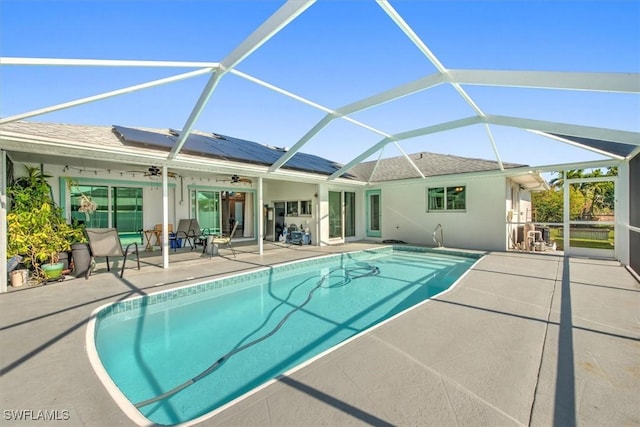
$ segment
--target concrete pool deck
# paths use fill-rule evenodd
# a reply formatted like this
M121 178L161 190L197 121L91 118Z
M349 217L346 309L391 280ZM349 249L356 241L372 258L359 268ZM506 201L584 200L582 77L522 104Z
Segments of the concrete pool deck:
M207 426L412 425L500 425L563 426L640 425L640 284L618 262L565 257L551 254L489 253L450 291L369 332L197 425ZM172 267L168 270L160 269L158 257L143 257L141 271L128 267L122 280L107 271L99 260L97 273L88 280L74 279L33 288L18 288L0 296L0 389L3 426L24 425L127 426L133 422L122 412L99 381L88 361L84 336L91 311L103 304L253 268L333 252L360 250L376 245L367 243L354 243L336 247L266 245L264 255L258 255L255 246L240 246L237 258L201 258L195 251L171 253ZM42 422L45 416L58 418L55 422Z

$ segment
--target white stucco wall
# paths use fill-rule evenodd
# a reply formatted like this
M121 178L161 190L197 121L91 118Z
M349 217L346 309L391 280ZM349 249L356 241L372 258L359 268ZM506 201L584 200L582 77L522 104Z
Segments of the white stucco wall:
M314 244L317 236L317 210L319 201L318 192L318 185L314 184L303 183L287 181L280 181L278 182L269 180L264 186L263 195L263 202L270 207L274 207L274 202L301 201L311 201L311 215L285 216L285 225L296 224L299 228L301 224L305 228L309 228Z
M442 225L444 237L444 246L449 247L485 250L505 250L505 177L475 177L471 179L462 177L457 179L404 183L388 183L381 186L382 194L382 237L374 240L396 239L415 244L434 246L433 231L438 224ZM426 193L428 187L459 186L466 185L466 210L462 212L451 211L427 212L427 200Z
M73 168L66 170L64 166L56 165L43 165L44 175L52 176L46 180L52 188L54 201L62 207L68 207L70 203L69 189L61 186L66 186L65 177L71 177L82 185L107 185L125 187L143 187L143 229L149 229L162 222L162 186L161 177L148 178L142 173L134 175L130 174L111 173L107 170L98 170L90 169L84 170ZM185 201L184 206L174 203L176 191L179 181L170 178L170 186L168 190L169 202L169 223L177 227L176 215L178 210L180 214L179 218L187 218L189 210L188 194L185 189ZM19 162L14 165L15 177L26 176L24 164ZM27 166L40 168L40 164L29 164ZM67 209L67 220L70 221L70 214ZM65 200L61 200L61 194L64 195Z

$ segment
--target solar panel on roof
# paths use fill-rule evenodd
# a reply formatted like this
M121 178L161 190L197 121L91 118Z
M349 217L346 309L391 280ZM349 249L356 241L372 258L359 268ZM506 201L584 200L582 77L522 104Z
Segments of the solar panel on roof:
M278 160L286 152L282 149L273 148L254 142L217 134L205 135L197 133L191 133L184 144L182 152L195 155L227 160L270 166ZM171 149L177 140L178 131L170 129L169 134L114 125L113 130L125 144L141 145L147 147L156 147L164 150ZM329 175L340 169L341 165L318 156L297 152L282 168ZM343 177L351 177L351 175L343 175Z
M564 135L560 134L550 133L548 134L585 146L623 157L626 157L634 151L637 147L634 145L609 141L599 140L582 137Z
M140 145L151 146L167 149L172 148L176 140L172 136L147 131L115 125L113 125L112 130L124 143L132 143Z

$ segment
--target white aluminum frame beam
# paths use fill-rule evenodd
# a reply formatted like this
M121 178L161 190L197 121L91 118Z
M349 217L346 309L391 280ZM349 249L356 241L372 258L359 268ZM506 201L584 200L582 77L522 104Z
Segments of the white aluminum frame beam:
M577 72L550 72L528 71L480 70L449 70L447 73L448 81L452 83L473 85L546 89L631 93L640 93L640 73L599 73Z
M387 0L377 0L378 4L400 29L428 59L441 74L447 75L448 71L435 55L414 31L411 27L390 4ZM483 112L471 97L458 82L450 81L450 83L467 104L481 117L486 116ZM484 128L487 131L489 140L496 157L500 169L504 170L503 164L500 158L499 152L488 126Z
M418 79L395 87L339 108L335 111L342 115L346 115L365 110L372 107L377 106L426 90L447 82L446 76L442 73L433 73Z
M16 65L39 66L61 66L122 67L143 67L166 68L218 68L221 64L216 62L182 61L166 61L144 60L115 60L93 59L76 59L54 58L36 58L14 57L0 57L0 65Z
M385 138L366 150L333 174L327 179L332 180L342 175L371 155L382 148L390 142L399 141L412 138L459 128L482 123L483 119L477 116L473 116L465 118L416 129L393 135L391 138Z
M363 99L339 108L335 111L321 108L329 114L322 119L308 132L298 141L271 166L270 171L275 171L282 167L285 163L309 141L336 118L342 118L376 133L384 137L389 137L391 135L365 125L348 117L348 115L360 111L392 101L436 86L445 82L445 77L440 73L435 73ZM414 163L412 167L416 167Z
M221 68L211 76L182 129L179 137L168 156L168 160L174 159L183 147L188 137L223 75L235 67L243 60L250 55L301 14L311 6L316 0L309 0L301 1L289 0L265 21L221 62Z
M636 132L611 129L545 121L498 115L489 115L482 118L488 123L496 125L519 128L532 131L538 131L548 133L556 133L566 135L627 144L640 146L640 133Z
M153 87L171 83L182 80L191 78L210 73L213 71L212 67L180 74L169 77L151 81L144 83L112 91L106 92L88 97L77 99L73 101L63 103L3 118L0 118L0 124L10 123L32 117L57 111L121 95Z

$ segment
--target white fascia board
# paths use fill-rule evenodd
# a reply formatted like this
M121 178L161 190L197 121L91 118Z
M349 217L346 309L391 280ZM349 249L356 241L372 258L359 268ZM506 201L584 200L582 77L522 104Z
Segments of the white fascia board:
M164 61L142 60L115 60L93 59L78 59L56 58L34 58L12 57L0 57L0 65L44 66L80 66L103 67L139 67L166 68L217 68L221 65L216 62L182 61Z
M640 133L635 132L586 126L521 118L496 115L486 115L483 120L491 124L499 125L549 133L555 133L572 136L582 137L599 140L635 145L640 145Z
M182 80L210 73L215 69L209 68L208 68L180 74L136 85L83 98L77 99L76 100L47 107L3 118L0 118L0 124L10 123L32 117L57 111L117 96L153 87L171 83Z
M569 72L519 71L489 70L448 70L447 77L451 83L474 85L532 88L541 89L553 89L589 91L635 93L640 93L640 73L603 73Z
M509 168L501 172L498 168L494 170L482 171L453 174L430 176L426 176L424 179L419 177L387 181L372 181L369 185L370 187L391 186L401 186L409 184L428 184L428 185L454 181L462 184L468 182L481 178L502 177L508 178Z
M328 176L309 172L281 169L275 172L269 172L269 167L264 165L253 165L225 160L219 160L191 157L187 155L181 155L176 159L167 165L175 169L202 172L234 174L239 174L250 177L298 182L315 183L326 182ZM366 184L364 182L343 179L339 182L355 186L361 186Z
M543 165L528 166L520 168L508 169L504 172L509 176L531 172L540 173L545 173L556 172L566 170L613 167L619 165L621 161L612 159L603 159L605 160L600 160L577 162L557 164Z
M635 156L640 154L640 146L636 147L626 158L626 160L629 160L635 157Z
M141 153L139 149L126 148L120 149L115 149L112 147L93 146L88 150L86 144L75 143L67 141L57 141L17 137L7 138L4 134L0 140L0 147L7 150L26 153L45 154L50 154L54 156L72 158L86 158L94 160L103 160L109 162L121 162L127 164L161 164L165 161L164 153L155 154L157 155Z

